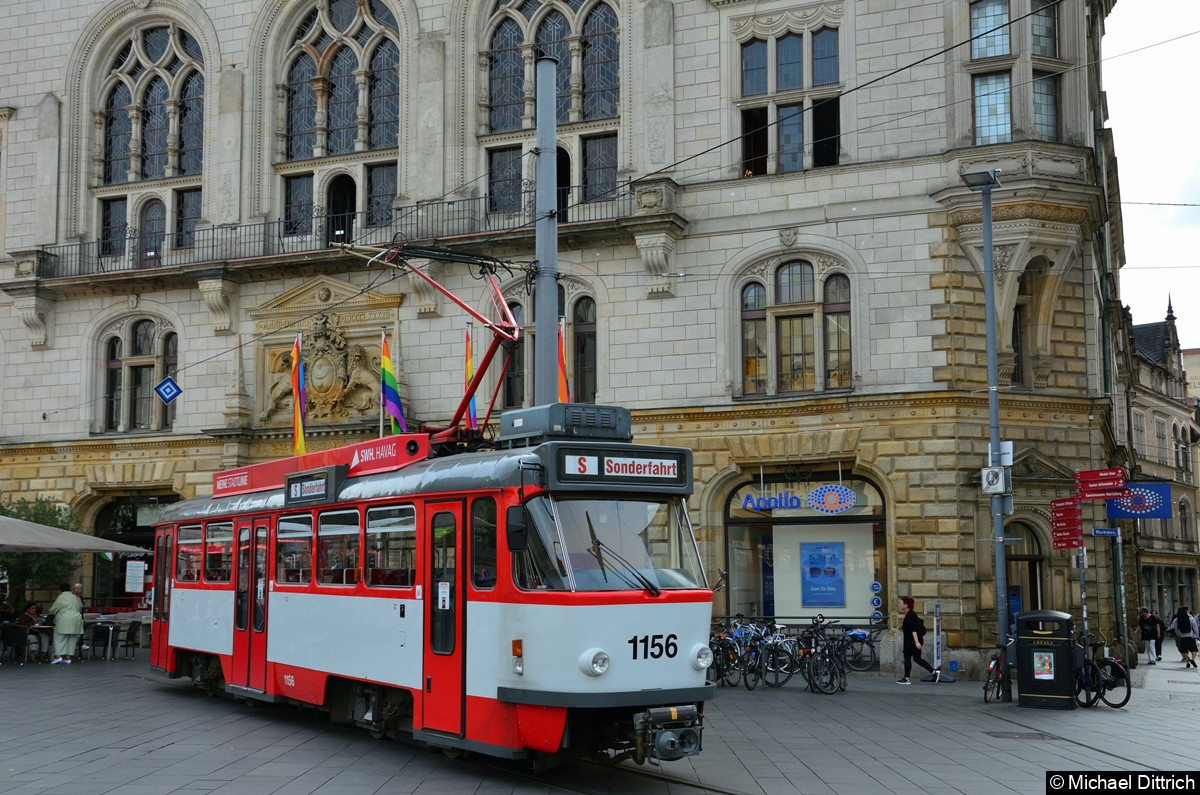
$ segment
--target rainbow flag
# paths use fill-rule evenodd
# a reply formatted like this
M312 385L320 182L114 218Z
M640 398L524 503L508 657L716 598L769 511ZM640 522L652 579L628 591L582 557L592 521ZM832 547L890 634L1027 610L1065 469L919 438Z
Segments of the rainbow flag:
M466 328L466 360L465 383L467 388L469 388L474 375L473 366L473 357L470 331L471 323L467 321ZM470 399L467 417L467 422L468 428L476 429L478 425L475 398L473 393Z
M570 402L569 382L567 376L567 368L565 354L564 329L565 321L560 316L558 328L558 355L557 378L557 401L565 403Z
M292 362L291 381L293 400L293 432L294 436L293 455L300 455L306 453L305 436L305 422L306 404L305 381L304 368L302 358L301 334L297 334L291 355Z
M408 433L400 399L395 373L390 355L386 333L385 331L382 335L381 379L381 394L385 411L390 416L392 433Z

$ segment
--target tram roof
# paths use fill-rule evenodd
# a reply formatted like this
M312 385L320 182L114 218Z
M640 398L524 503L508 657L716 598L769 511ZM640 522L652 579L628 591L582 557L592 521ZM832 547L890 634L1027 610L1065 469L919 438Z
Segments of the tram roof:
M347 479L341 486L334 500L326 504L383 497L513 487L537 482L537 475L526 471L522 480L521 463L539 465L541 460L534 447L520 449L468 453L416 462L398 470L365 475ZM280 487L261 491L227 496L194 498L167 505L159 516L161 523L213 518L223 516L285 509L285 489Z

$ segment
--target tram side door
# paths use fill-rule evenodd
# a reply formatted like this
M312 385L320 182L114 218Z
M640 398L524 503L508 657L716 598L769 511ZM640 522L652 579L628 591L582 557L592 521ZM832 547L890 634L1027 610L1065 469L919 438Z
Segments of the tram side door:
M239 522L235 529L237 538L233 659L230 684L261 691L266 690L267 634L267 567L268 519L258 518L251 521Z
M168 642L170 609L170 588L172 581L174 562L173 546L175 527L158 530L155 541L155 558L153 580L151 627L151 666L165 670L168 663Z
M463 560L462 522L464 506L461 501L426 504L425 598L427 627L424 660L423 729L462 736L465 722L464 589L461 568Z

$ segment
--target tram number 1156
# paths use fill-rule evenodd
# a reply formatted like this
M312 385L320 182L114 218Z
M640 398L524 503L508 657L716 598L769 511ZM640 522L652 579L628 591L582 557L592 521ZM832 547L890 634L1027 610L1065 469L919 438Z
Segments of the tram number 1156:
M678 652L677 635L673 634L666 635L656 634L630 637L627 642L632 646L632 660L645 659L658 659L664 656L670 659L675 657ZM642 653L639 658L639 645Z

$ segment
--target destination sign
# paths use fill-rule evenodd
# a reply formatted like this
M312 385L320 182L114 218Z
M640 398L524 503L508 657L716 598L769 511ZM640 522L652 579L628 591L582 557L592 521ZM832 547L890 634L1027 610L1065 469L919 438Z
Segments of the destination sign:
M565 482L622 483L660 483L666 485L683 485L688 482L687 457L680 452L659 448L640 455L631 449L617 450L559 448L557 459L558 479Z
M334 500L348 471L346 465L336 465L317 470L287 475L285 479L284 502L285 506L297 506L318 504Z

